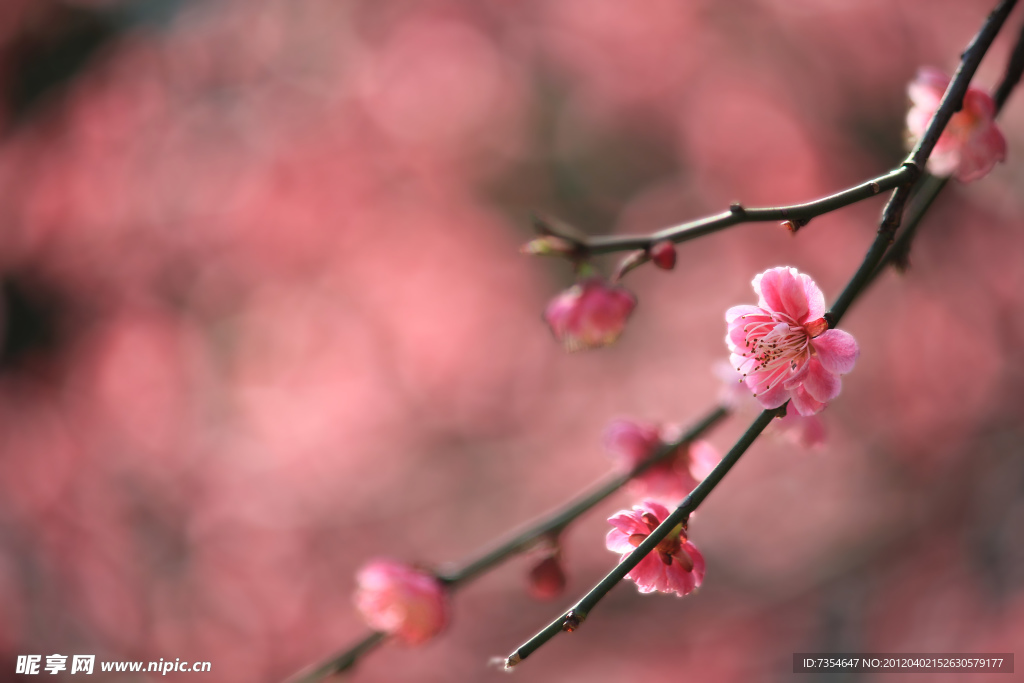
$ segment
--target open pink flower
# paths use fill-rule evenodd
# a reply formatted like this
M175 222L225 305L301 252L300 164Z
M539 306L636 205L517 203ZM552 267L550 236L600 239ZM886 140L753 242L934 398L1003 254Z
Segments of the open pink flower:
M681 525L677 525L655 549L641 560L625 577L635 582L639 591L646 594L655 591L672 593L683 596L691 592L702 583L705 571L704 558L693 544L689 542ZM629 510L621 511L608 519L614 528L607 533L606 546L609 550L623 554L620 562L652 532L669 514L668 509L654 501L647 500Z
M388 559L379 559L370 562L361 569L357 576L358 588L355 597L357 607L372 628L392 634L409 644L421 644L443 630L448 621L448 605L444 588L435 576L407 565Z
M1007 149L1006 140L994 121L995 103L989 94L977 88L969 87L964 97L962 109L954 114L938 141L928 161L928 171L939 176L954 176L963 183L981 178L990 172L996 163L1005 161ZM907 129L912 143L916 143L924 133L928 123L938 107L950 79L938 69L926 67L920 69L915 80L907 88L913 105L907 116Z
M823 316L825 312L824 297L812 279L793 268L781 267L770 269L755 277L752 284L760 299L756 306L746 305L732 307L725 313L728 330L726 341L731 353L730 360L763 408L777 408L790 399L799 414L806 416L818 413L841 392L841 375L851 371L859 353L854 337L844 331L829 329Z
M773 420L765 432L772 432L784 436L790 441L808 449L818 448L826 443L827 431L824 423L819 415L802 416L794 410L788 412L782 419ZM719 393L720 402L734 411L742 411L748 406L760 406L744 383L742 375L725 359L715 363L712 369L714 373L722 382L722 387Z
M714 467L720 459L717 450L706 441L698 440L680 448L630 481L630 489L641 496L668 503L676 503L683 499ZM661 444L677 440L681 434L679 427L674 425L659 425L624 419L616 419L609 424L604 433L604 445L624 470L631 470L653 454Z
M556 337L562 342L568 351L596 348L613 343L621 333L636 304L636 298L627 290L620 286L610 285L599 278L590 278L561 293L551 301L543 315Z

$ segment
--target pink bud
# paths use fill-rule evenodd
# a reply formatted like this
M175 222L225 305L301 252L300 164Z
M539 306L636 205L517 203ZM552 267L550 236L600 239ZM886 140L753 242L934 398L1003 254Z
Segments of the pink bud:
M676 263L676 251L674 245L671 241L665 240L655 244L650 248L649 252L651 260L660 268L667 270L672 270Z
M528 575L528 593L537 600L550 600L556 598L564 591L567 580L559 555L555 553L545 557L532 567Z
M439 580L433 575L404 564L388 559L379 559L366 564L357 575L358 588L355 597L357 607L372 628L395 635L408 644L415 645L425 642L441 631L448 623L448 606L444 588Z
M730 360L758 401L766 409L776 408L789 401L800 415L809 416L819 412L841 392L841 376L852 370L859 353L857 343L848 332L826 328L824 295L810 277L792 268L780 267L771 269L755 277L752 284L759 297L758 305L735 306L726 311L727 333L726 341L731 353Z
M561 341L568 351L596 348L612 344L621 333L636 304L636 298L623 287L609 285L599 278L590 278L561 293L549 303L544 316L556 338Z

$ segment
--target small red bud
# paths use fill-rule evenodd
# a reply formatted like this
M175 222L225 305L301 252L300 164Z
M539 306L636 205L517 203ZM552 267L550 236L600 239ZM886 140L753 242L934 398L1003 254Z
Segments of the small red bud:
M566 576L558 555L549 555L536 564L530 571L528 575L528 591L531 596L539 600L548 600L556 598L563 592L566 585Z
M649 251L650 257L656 266L665 270L672 270L676 263L676 253L674 245L671 241L664 240L657 243L652 246Z

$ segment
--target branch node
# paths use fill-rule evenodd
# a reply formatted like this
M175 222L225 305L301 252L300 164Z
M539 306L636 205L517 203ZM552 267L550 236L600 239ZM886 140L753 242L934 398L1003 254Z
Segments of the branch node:
M585 618L586 614L579 613L575 610L571 610L565 615L562 626L562 630L566 632L573 632L578 628Z
M731 213L737 216L741 216L741 217L745 215L745 210L740 202L734 202L730 204L729 209Z
M909 186L917 182L921 175L921 170L918 164L911 160L906 160L900 166L908 170L909 177L906 182Z

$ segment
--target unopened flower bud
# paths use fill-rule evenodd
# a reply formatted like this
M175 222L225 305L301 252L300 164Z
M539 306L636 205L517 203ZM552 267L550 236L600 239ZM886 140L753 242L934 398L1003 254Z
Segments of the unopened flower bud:
M551 600L561 595L565 588L567 580L558 551L556 551L537 562L530 570L528 574L528 593L537 600Z
M676 263L676 251L674 245L671 241L665 240L657 243L652 246L649 251L650 257L656 266L665 270L672 270Z
M599 278L590 278L557 295L547 307L544 316L556 338L560 340L568 351L596 348L613 343L621 333L636 304L636 299L630 292L622 287L609 285Z
M448 605L445 590L440 581L433 575L410 566L389 559L379 559L371 562L362 568L357 575L358 588L355 597L357 607L372 628L392 634L408 644L416 645L425 642L441 631L448 623Z

